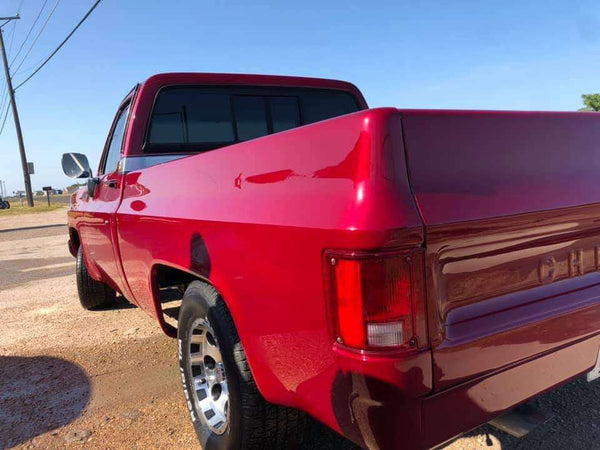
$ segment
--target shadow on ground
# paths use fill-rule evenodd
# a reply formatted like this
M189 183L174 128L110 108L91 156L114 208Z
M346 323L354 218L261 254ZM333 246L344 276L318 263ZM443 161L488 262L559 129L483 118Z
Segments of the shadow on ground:
M89 400L91 391L90 381L83 369L77 365L62 359L44 356L24 357L0 356L0 448L6 448L18 445L46 432L59 428L73 421L81 415Z
M546 423L537 427L527 435L519 439L486 424L462 436L465 438L480 438L483 448L490 447L497 441L495 448L518 450L540 449L549 450L584 450L600 448L600 380L588 383L585 378L581 377L576 380L531 401L532 405L545 413L550 418Z
M117 310L132 309L137 307L132 303L131 303L122 296L121 295L117 295L114 302L109 305L108 306L96 309L98 311L106 311Z
M317 421L310 419L308 425L307 432L300 448L300 450L360 450L360 447L357 446L350 441L344 438Z

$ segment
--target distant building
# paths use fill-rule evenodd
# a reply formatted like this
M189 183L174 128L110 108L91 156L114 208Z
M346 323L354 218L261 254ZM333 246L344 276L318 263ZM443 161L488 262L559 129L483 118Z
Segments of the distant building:
M66 194L71 194L78 190L80 187L86 185L84 184L74 184L72 185L67 187L63 189L63 192Z

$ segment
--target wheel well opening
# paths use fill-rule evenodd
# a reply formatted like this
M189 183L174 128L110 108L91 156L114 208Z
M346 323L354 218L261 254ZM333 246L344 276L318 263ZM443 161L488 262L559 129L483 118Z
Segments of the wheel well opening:
M192 281L199 280L200 278L188 272L165 265L159 264L154 267L154 284L158 302L161 312L163 321L172 328L177 329L179 311L184 294L187 287Z

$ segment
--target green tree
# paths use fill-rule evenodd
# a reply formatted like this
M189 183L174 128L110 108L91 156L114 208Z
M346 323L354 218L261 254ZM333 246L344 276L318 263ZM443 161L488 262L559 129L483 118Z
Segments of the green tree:
M595 111L600 112L600 93L596 93L594 94L583 94L582 99L585 107L580 109L580 111Z

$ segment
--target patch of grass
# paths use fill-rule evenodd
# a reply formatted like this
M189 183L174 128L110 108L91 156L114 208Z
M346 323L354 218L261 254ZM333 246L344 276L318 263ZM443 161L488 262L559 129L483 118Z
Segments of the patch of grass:
M19 201L14 202L10 202L10 209L4 209L0 210L0 217L11 215L17 215L37 213L47 212L56 210L66 208L66 205L62 204L52 204L48 206L45 198L43 202L36 199L34 207L29 208L25 202L25 206L21 206Z

